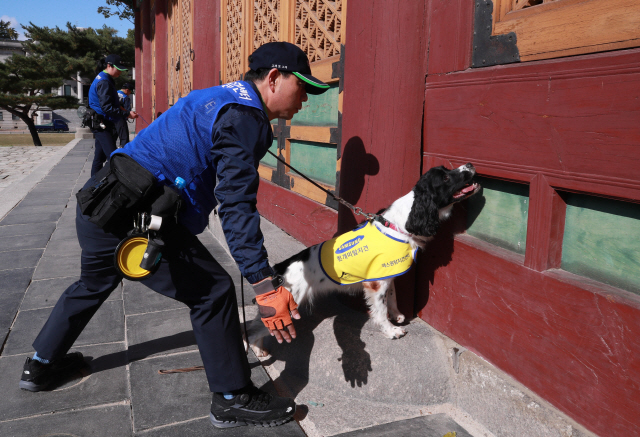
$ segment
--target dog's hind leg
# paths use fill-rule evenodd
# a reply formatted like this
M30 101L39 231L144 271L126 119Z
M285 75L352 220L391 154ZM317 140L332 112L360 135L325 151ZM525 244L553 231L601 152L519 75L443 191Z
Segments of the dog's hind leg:
M397 306L395 282L392 278L387 291L387 301L388 313L391 320L400 323L404 323L405 317L399 310Z
M392 339L399 338L405 335L406 331L400 327L392 325L388 319L387 294L390 281L373 281L371 282L363 282L363 286L367 302L370 308L370 314L373 321L380 326L382 331L387 337Z

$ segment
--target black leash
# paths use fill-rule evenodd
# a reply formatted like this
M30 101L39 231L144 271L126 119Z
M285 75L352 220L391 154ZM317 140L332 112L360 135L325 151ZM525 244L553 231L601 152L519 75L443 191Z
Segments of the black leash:
M373 214L364 212L360 207L356 207L345 200L326 189L321 186L317 183L293 167L278 156L269 150L267 150L272 156L298 174L316 187L324 192L329 195L337 201L347 207L351 210L357 215L362 215L368 220L379 220L386 221L378 214Z

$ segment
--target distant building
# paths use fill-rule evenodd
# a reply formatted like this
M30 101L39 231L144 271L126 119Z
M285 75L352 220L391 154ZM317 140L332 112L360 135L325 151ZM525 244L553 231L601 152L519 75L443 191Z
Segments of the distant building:
M91 80L83 77L82 78L78 72L76 80L65 80L62 86L51 90L52 94L71 96L77 97L80 103L86 103ZM18 41L0 40L0 62L4 62L8 58L14 54L26 55L22 41ZM20 130L27 129L26 124L18 117L5 110L0 109L0 130ZM53 111L47 107L41 107L31 115L36 125L52 123L54 118Z

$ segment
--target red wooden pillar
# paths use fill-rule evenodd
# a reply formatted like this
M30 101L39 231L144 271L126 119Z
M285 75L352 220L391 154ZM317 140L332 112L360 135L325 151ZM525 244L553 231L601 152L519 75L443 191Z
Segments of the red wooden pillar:
M140 77L140 67L142 64L142 55L141 50L142 44L141 9L135 10L134 21L135 56L136 76L134 78L136 81L136 93L134 94L135 104L135 109L138 111L142 107L141 90L142 81ZM141 129L141 122L136 122L136 134Z
M156 112L164 112L169 108L168 97L168 76L167 72L168 40L167 7L167 0L156 0L155 5L155 73L155 86Z
M396 199L409 192L420 177L421 168L422 120L424 101L425 70L423 60L427 51L424 41L425 2L402 2L389 0L376 2L349 2L345 57L340 196L371 213L386 207ZM413 274L399 278L397 287L404 291L397 294L401 309L408 315L413 314ZM355 218L348 209L341 207L339 217L339 230L343 232L352 228L362 217Z
M193 89L200 89L219 85L219 76L221 60L220 53L220 1L200 0L194 0L193 11L193 48L194 52L193 69Z
M152 72L152 53L151 30L151 22L154 18L151 13L150 8L150 2L146 1L142 3L140 10L142 25L141 27L142 31L141 38L142 54L141 58L142 72L136 84L137 92L141 94L141 98L142 104L138 107L137 111L141 116L137 121L137 131L146 128L152 120L152 89L153 85Z

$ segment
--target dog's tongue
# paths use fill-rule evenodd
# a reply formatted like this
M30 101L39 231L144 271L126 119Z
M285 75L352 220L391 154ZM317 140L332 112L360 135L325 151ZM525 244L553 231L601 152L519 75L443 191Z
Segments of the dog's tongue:
M474 190L476 185L474 184L466 187L461 190L460 193L466 194L467 193Z
M453 196L455 198L461 197L468 193L472 191L476 188L477 184L473 183L475 184L469 185L467 186L462 189Z

